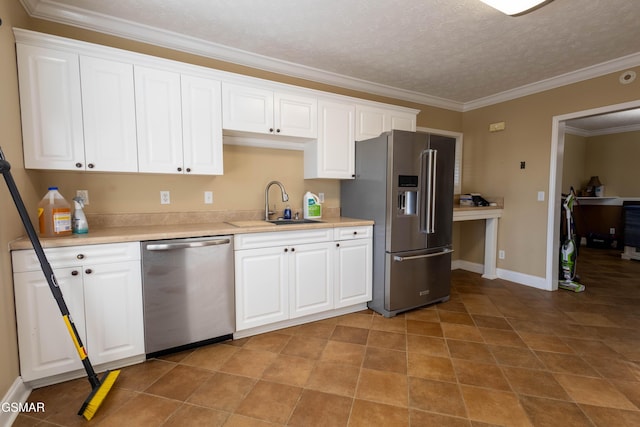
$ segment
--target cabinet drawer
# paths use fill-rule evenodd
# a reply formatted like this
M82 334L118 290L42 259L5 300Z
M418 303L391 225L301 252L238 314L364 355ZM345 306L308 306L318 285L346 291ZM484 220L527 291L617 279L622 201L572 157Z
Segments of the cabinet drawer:
M80 265L91 264L101 264L135 260L140 260L140 247L139 242L128 242L126 243L103 244L52 248L46 248L45 252L47 259L53 268L62 268ZM19 272L41 270L40 264L34 250L30 249L28 250L12 251L13 272Z
M372 226L358 226L354 227L336 227L334 230L334 240L348 240L370 238L372 237Z
M324 242L333 240L333 228L327 228L325 229L301 230L292 231L274 232L239 234L234 236L234 246L235 250L252 249L309 243Z

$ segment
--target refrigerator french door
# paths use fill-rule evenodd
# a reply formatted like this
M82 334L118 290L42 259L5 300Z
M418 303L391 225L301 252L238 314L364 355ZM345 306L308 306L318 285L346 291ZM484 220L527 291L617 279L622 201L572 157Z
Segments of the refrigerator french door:
M341 207L343 216L374 220L374 265L373 298L368 306L388 318L406 310L449 299L450 290L451 244L453 204L453 177L455 150L455 138L417 132L391 131L372 139L356 142L356 179L341 182Z

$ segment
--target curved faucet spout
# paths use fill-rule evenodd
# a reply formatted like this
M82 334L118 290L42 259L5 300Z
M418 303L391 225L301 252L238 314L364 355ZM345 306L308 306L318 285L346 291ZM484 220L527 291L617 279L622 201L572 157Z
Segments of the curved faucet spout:
M282 196L282 201L285 202L289 200L289 197L282 183L274 180L268 183L265 190L265 220L269 222L270 216L274 212L269 210L269 190L272 185L278 185L280 188Z

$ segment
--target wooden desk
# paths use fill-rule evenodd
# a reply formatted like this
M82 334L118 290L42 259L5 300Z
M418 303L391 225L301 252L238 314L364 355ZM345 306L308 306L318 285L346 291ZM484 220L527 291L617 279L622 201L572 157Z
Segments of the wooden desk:
M480 207L470 207L457 205L454 209L453 216L453 221L485 220L485 237L484 260L484 269L482 277L493 280L497 278L497 243L498 219L502 216L503 208L498 206Z

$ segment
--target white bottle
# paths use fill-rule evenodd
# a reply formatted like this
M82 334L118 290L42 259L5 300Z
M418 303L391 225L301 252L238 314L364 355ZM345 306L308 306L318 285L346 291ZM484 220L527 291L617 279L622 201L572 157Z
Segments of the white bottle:
M88 233L88 223L85 214L83 210L83 199L80 197L74 197L73 199L75 208L72 219L72 226L74 234L84 234Z
M303 197L303 217L306 219L320 219L322 214L322 208L318 197L314 194L310 192L306 192Z

